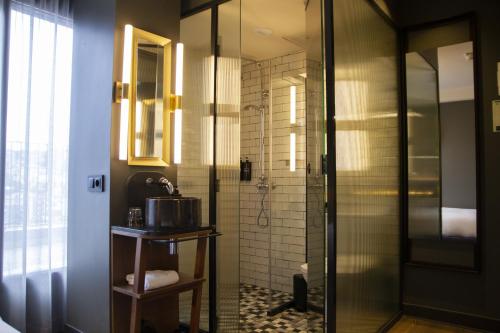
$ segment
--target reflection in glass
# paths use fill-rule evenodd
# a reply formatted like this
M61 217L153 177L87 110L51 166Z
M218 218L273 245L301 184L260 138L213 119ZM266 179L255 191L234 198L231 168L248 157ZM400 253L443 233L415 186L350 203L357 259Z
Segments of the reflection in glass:
M163 113L163 76L164 50L163 46L157 45L145 40L139 39L137 51L137 88L135 116L135 153L136 157L162 157Z
M410 238L427 237L440 237L440 209L441 205L440 182L440 145L438 83L437 71L423 56L416 52L406 54L407 101L408 115L407 119L408 127L408 188L409 192L408 201L409 218L410 222L408 231Z
M473 49L473 45L471 41L443 46L437 49L439 72L441 152L442 202L442 236L475 239L477 235L476 170L476 142Z
M409 221L408 226L409 238L476 238L476 156L473 57L473 45L471 41L447 45L441 42L438 47L406 53L408 146L408 182L409 190L408 197ZM423 43L412 43L418 45Z

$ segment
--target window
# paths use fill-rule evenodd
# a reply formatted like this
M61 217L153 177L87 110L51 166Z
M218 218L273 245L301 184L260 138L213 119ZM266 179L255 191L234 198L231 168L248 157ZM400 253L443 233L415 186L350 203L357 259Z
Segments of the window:
M3 275L7 276L61 268L66 266L66 242L68 191L68 162L73 32L71 19L13 1L11 10L8 79L7 125L6 142Z

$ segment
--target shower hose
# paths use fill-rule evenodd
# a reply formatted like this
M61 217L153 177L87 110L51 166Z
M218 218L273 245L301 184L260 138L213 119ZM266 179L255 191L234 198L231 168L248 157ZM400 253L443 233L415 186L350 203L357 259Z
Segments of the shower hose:
M267 191L260 191L261 193L260 207L260 211L257 218L257 225L262 228L268 227L269 223L269 218L266 212L265 208L265 204L264 204L267 193Z

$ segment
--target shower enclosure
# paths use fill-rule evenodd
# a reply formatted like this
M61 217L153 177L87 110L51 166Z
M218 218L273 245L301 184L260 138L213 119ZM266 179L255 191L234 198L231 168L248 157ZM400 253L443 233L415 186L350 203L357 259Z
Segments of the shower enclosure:
M311 332L323 332L325 325L323 316L325 285L325 160L325 123L323 83L322 22L321 1L256 1L241 1L242 68L241 72L240 153L242 161L252 161L252 179L240 181L240 323L240 332L250 332L260 327L276 328L272 322L280 318L300 330ZM295 24L283 24L291 20Z
M324 118L322 104L321 63L307 58L307 52L303 50L295 53L258 61L244 61L242 68L241 156L254 163L252 180L240 182L240 275L243 302L241 311L245 313L247 307L257 307L261 312L271 316L298 306L293 302L294 276L308 285L301 291L296 291L297 297L308 295L308 311L305 315L307 331L323 331L324 255L324 176L321 169L324 145Z
M263 325L275 315L293 313L302 330L323 332L325 239L324 226L325 184L322 163L325 148L321 38L321 28L315 44L317 50L302 42L298 46L289 42L271 55L261 55L252 60L239 53L240 2L233 0L183 18L181 22L181 39L185 45L185 82L183 121L183 161L178 167L178 183L184 194L203 198L203 224L214 224L223 235L212 245L207 263L216 263L207 267L212 285L204 284L201 328L219 332L253 331L251 325ZM299 297L308 294L307 313L295 311L292 301L294 275L298 275L307 286L299 292ZM301 20L306 21L306 14L313 16L308 22L321 23L320 1L310 0L307 12L299 0L297 9ZM253 163L252 181L240 181L239 157ZM181 318L187 323L190 306L188 294L181 297ZM183 243L178 249L185 259L196 250ZM245 50L245 23L241 20L242 49ZM181 264L181 270L189 270L193 263L185 260ZM241 15L247 12L245 6L256 2L241 2ZM210 29L217 17L217 35ZM216 48L219 53L217 57L212 56Z

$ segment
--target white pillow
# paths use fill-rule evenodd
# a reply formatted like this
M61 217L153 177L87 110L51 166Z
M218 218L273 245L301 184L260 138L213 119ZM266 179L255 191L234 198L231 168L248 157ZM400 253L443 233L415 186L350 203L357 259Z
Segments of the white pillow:
M0 318L0 333L20 333L20 332L10 326L6 323Z

